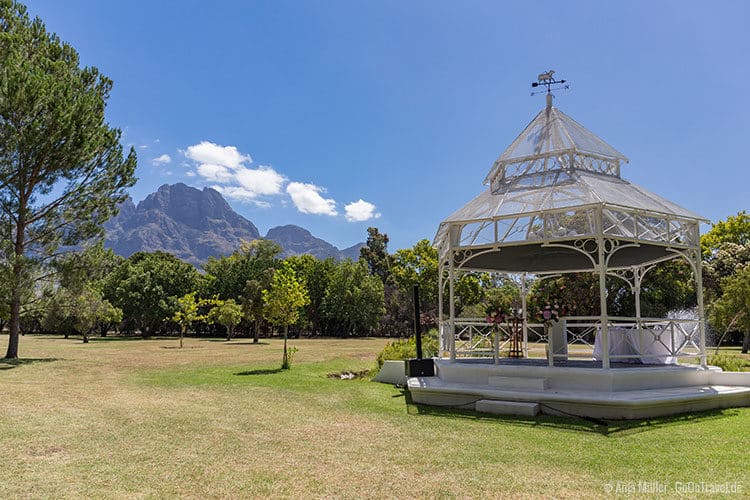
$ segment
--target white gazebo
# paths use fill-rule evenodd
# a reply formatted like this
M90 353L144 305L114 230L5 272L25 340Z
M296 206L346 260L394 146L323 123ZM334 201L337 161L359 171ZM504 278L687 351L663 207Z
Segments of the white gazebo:
M673 413L690 409L750 403L750 379L739 397L707 398L699 387L711 387L710 375L720 372L707 366L701 272L700 225L704 218L621 177L621 168L629 159L552 104L552 96L548 91L546 105L495 162L483 182L488 188L441 223L434 241L440 260L439 287L449 298L439 303L440 346L444 358L436 360L437 377L412 378L408 381L414 400L431 404L471 402L479 410L505 412L539 411L539 405L557 404L556 411L616 418ZM525 305L528 280L581 272L596 273L600 285L600 315L589 317L564 317L552 327L534 322ZM505 325L489 325L484 318L456 317L455 282L466 272L513 274L520 286L523 303L519 320ZM643 276L658 263L678 258L684 259L693 271L698 302L697 317L646 318L641 316L640 289ZM607 276L625 280L635 297L635 316L618 318L607 313L606 286ZM695 388L689 394L675 393L668 403L656 403L656 410L625 411L647 391L674 386ZM520 358L505 358L504 351L511 342L521 345ZM616 394L623 399L612 398L617 387L639 390L641 394ZM681 358L699 359L701 364L690 367L676 363ZM603 410L601 400L619 401ZM701 404L689 404L696 396Z

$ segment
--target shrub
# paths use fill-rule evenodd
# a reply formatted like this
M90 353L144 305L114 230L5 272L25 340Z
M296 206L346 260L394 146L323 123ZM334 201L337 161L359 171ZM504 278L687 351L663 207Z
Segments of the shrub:
M738 372L744 371L748 365L747 361L740 357L727 354L717 354L710 357L707 364L719 367L724 371Z
M382 368L383 365L386 360L400 360L416 358L416 340L413 336L407 339L401 339L388 343L376 358L378 369ZM431 329L422 335L422 344L424 357L432 357L437 355L439 349L438 334L437 329Z
M290 369L295 355L298 351L298 347L289 347L287 350L287 354L285 359L282 363L281 369L286 370Z

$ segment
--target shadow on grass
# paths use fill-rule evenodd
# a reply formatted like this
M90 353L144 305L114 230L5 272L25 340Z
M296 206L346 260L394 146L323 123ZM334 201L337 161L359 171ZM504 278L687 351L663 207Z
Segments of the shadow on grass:
M546 427L575 432L581 432L599 434L606 437L645 432L662 428L700 422L724 419L735 416L739 413L739 409L722 409L637 420L607 420L574 415L562 416L540 414L536 417L530 417L503 415L498 415L479 413L467 407L473 403L457 406L432 406L414 403L408 391L402 390L396 397L404 397L407 408L407 413L412 414L468 419L478 421L499 422L520 427Z
M112 336L100 337L102 336L94 337L89 337L89 342L116 342L127 341L150 340L159 340L164 338L158 337L149 337L144 339L142 336L129 336Z
M266 341L252 342L251 340L238 342L233 340L234 341L227 341L226 338L200 338L199 341L205 342L220 343L224 343L228 345L269 345L270 343Z
M139 335L108 335L107 337L95 336L89 336L89 343L104 343L111 342L134 341L157 341L178 339L178 337L170 336L151 336L145 338ZM41 339L57 341L63 341L67 342L72 341L81 341L81 335L70 335L67 339L63 335L43 334L36 334L32 336Z
M229 345L270 345L270 343L268 342L259 342L255 343L251 341L247 342L228 342L224 341Z
M271 369L258 369L241 372L236 373L233 375L240 376L264 375L276 374L285 371L280 368L275 368Z
M20 358L16 359L0 358L0 370L6 370L15 368L19 366L27 365L37 363L41 363L58 361L60 358Z

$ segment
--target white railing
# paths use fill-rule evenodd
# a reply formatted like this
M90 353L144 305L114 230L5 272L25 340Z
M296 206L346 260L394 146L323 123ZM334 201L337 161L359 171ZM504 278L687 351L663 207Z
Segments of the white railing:
M609 359L614 362L673 363L679 358L701 356L699 336L698 319L680 319L609 317L608 329ZM523 333L523 357L549 359L549 338L553 335L554 361L573 359L602 360L602 333L599 317L567 317L549 326L539 323L527 323ZM489 324L481 318L462 318L455 320L455 330L451 335L450 321L441 322L441 352L446 356L452 355L458 358L497 358L507 356L513 331L509 324Z

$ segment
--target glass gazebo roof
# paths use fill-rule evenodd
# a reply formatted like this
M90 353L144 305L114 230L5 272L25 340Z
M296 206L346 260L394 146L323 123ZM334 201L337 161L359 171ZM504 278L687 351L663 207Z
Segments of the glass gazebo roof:
M635 265L664 259L670 247L693 247L698 245L699 224L704 218L652 192L621 178L620 167L629 160L621 153L551 104L548 98L548 104L510 145L496 161L484 181L489 187L441 223L434 242L444 256L449 250L482 249L529 245L528 250L535 253L534 259L542 262L545 252L554 253L549 247L550 242L602 238L631 241L633 248L622 254L620 265ZM511 251L505 248L502 254L482 258L493 268L518 268L519 264L501 263L509 258L518 260L525 251L521 248ZM563 261L553 266L547 262L536 267L560 269L566 265ZM665 249L646 248L654 245Z

